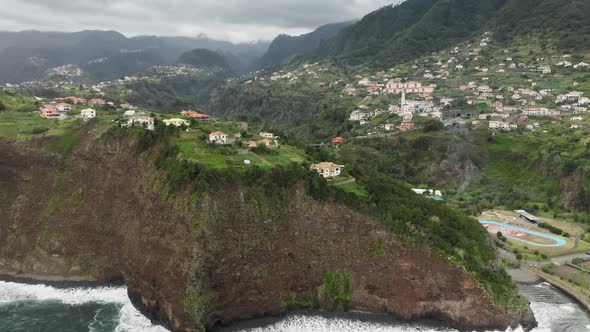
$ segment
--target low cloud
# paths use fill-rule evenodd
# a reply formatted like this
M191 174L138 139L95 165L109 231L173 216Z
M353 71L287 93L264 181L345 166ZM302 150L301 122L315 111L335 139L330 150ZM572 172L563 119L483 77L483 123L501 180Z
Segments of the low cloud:
M378 8L402 0L201 0L16 0L0 0L0 30L14 31L32 29L47 31L77 31L87 29L116 30L128 36L139 35L194 36L204 34L212 38L240 42L259 40L269 40L282 33L295 35L308 32L324 24L357 19Z

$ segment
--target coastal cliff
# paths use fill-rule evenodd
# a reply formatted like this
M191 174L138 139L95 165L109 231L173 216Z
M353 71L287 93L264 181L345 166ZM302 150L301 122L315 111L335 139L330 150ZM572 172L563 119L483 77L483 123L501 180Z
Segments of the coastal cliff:
M443 258L426 245L405 241L371 217L334 202L319 202L308 195L300 183L289 188L288 197L263 194L246 186L228 185L197 194L189 191L170 193L163 172L154 167L153 157L138 153L134 147L138 137L113 137L113 132L89 125L76 132L76 143L64 148L64 142L52 141L16 142L0 141L0 270L65 276L84 275L108 282L125 281L133 303L151 318L168 326L175 331L195 331L237 321L282 313L290 309L307 308L334 310L358 310L391 314L404 319L435 318L461 329L500 329L521 324L526 328L534 327L535 321L530 310L508 311L499 307L488 293L462 268Z

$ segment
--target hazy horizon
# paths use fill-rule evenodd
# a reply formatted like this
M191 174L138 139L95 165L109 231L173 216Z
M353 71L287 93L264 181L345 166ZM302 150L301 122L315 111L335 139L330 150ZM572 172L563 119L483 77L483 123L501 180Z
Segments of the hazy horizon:
M359 19L370 12L386 5L402 2L402 0L329 0L320 2L309 0L253 0L249 1L229 0L224 2L205 0L194 1L186 0L171 0L167 1L155 0L119 0L83 0L72 2L65 0L0 0L0 6L4 9L0 13L0 31L9 32L37 31L46 32L75 32L87 30L116 31L128 37L147 36L207 38L235 43L254 43L260 41L270 41L280 34L298 35L310 32L323 25Z

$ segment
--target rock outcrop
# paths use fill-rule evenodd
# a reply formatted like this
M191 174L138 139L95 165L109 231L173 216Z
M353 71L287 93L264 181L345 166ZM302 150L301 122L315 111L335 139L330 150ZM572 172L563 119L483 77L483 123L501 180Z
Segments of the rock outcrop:
M532 328L534 320L530 311L509 314L498 308L484 290L462 269L454 266L419 244L409 245L371 218L335 204L317 202L295 185L288 200L253 195L247 188L229 187L205 194L170 194L161 174L154 166L151 158L136 154L132 140L116 138L93 127L85 127L69 156L53 152L51 141L24 143L0 141L0 269L28 273L71 275L91 275L100 280L124 279L128 285L130 298L147 315L177 331L193 331L216 325L281 313L304 305L330 309L335 305L326 289L326 273L332 272L350 276L350 298L345 302L347 308L390 314L409 320L428 317L442 320L461 329L504 328L521 324Z

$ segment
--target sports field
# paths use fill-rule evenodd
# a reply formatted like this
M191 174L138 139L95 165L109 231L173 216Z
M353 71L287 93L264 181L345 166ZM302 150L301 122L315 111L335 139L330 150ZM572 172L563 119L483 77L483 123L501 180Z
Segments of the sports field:
M560 237L553 235L527 229L495 221L481 220L479 222L487 229L489 233L495 234L501 232L506 237L518 241L541 247L562 247L566 245L567 241Z

